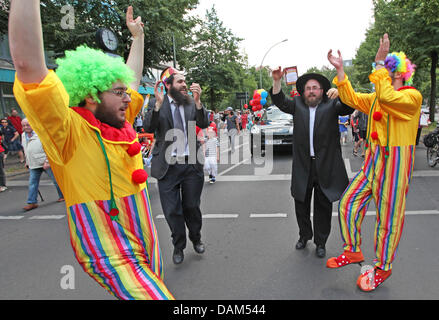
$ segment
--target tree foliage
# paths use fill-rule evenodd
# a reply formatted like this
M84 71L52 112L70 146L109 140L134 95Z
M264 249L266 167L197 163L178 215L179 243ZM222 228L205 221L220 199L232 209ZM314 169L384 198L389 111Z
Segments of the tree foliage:
M181 63L187 72L187 77L189 82L198 82L202 87L203 91L203 95L208 102L209 109L219 108L222 100L226 98L230 93L234 92L241 87L242 83L243 70L245 65L246 59L239 51L239 44L242 39L237 37L227 28L223 24L218 17L214 5L211 10L207 10L205 18L197 27L191 44L186 49L185 57L181 59Z
M80 0L41 0L41 17L44 37L45 49L52 53L54 57L62 56L65 50L71 50L82 44L86 44L92 47L96 47L95 33L98 28L105 27L117 33L120 42L116 53L126 58L129 51L130 35L125 23L125 13L128 6L134 6L134 17L141 16L145 25L145 57L144 62L145 68L153 67L164 61L171 61L173 57L172 36L174 35L179 44L179 48L184 47L190 36L190 32L196 23L195 19L187 16L188 12L197 6L199 0L90 0L86 1ZM74 28L70 29L61 27L61 22L66 13L61 11L66 4L72 6L74 18ZM3 0L1 4L0 34L6 34L8 13L10 0ZM177 56L181 53L177 51Z
M439 43L439 2L427 0L374 0L374 14L375 22L371 28L367 31L366 39L360 46L354 59L355 69L355 75L364 86L369 82L368 75L371 70L371 64L374 60L376 52L379 46L379 39L384 33L388 33L391 41L391 51L404 51L411 60L417 67L413 85L418 88L429 103L430 109L430 120L434 121L434 110L436 102L438 61Z

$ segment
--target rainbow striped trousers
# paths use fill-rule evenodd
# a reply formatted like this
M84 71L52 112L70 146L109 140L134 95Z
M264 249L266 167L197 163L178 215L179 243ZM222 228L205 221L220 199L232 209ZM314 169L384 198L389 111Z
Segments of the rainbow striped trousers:
M115 200L119 211L118 220L113 221L109 215L110 201L96 201L74 205L68 208L69 225L71 242L76 258L86 272L96 281L113 295L120 299L145 299L152 300L175 299L163 283L162 259L155 226L150 211L149 196L146 188L139 193Z
M376 205L375 244L375 266L386 271L391 269L400 239L404 223L406 199L414 163L414 146L401 146L389 147L389 153L386 159L385 154L385 147L372 144L366 151L363 167L356 175L343 193L339 203L339 219L342 239L344 243L344 250L352 252L359 252L361 243L361 225L372 197Z

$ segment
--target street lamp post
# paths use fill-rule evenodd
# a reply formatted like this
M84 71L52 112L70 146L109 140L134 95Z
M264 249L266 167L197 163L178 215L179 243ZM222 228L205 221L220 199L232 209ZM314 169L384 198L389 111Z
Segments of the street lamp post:
M279 42L274 44L274 45L270 47L263 57L263 58L260 65L260 88L262 88L262 70L263 62L265 58L271 49L277 45L284 42L288 41L288 39L285 39Z

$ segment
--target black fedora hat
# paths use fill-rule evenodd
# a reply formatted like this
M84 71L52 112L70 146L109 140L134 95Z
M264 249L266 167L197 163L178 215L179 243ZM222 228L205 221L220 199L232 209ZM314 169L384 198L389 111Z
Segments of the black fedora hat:
M296 86L297 90L301 96L303 96L305 84L310 80L313 79L319 82L324 91L322 96L326 96L326 92L331 88L331 84L329 80L324 76L320 74L316 73L308 73L301 76L297 79Z

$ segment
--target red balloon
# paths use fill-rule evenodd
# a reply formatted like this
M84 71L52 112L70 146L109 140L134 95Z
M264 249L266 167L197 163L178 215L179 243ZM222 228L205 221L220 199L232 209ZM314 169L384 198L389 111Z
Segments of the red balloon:
M247 109L248 107L247 103L246 105L245 103L244 108Z
M254 106L255 105L255 101L254 100L250 100L250 102L249 102L251 106Z
M254 105L252 108L253 113L254 112L258 111L257 110L257 109Z
M261 99L261 95L257 92L253 95L253 99L256 100L260 100Z

